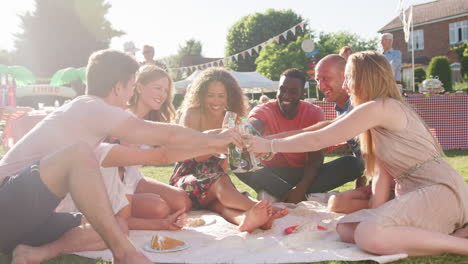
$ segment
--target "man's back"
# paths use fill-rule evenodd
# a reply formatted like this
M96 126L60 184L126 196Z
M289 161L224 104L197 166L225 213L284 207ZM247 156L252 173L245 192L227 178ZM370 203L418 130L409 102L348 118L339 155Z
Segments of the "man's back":
M52 113L39 123L14 146L5 156L0 162L0 182L6 177L15 174L25 167L47 155L57 151L69 145L79 142L84 142L93 148L109 134L109 132L119 124L129 118L131 115L122 109L106 104L102 99L92 96L80 96L68 104L63 106Z

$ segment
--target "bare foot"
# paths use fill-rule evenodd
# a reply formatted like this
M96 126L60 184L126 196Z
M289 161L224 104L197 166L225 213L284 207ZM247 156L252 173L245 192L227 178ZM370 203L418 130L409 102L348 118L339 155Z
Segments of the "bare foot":
M36 248L30 246L22 245L18 245L14 250L12 254L12 264L38 264L48 259L43 253L42 251Z
M142 253L138 251L135 251L130 254L125 255L122 260L119 261L115 260L111 263L118 264L153 264L153 262L152 262Z
M454 232L451 235L462 238L467 238L468 236L468 226L465 226L465 227L458 229Z
M263 224L260 228L267 230L272 228L273 222L276 219L281 218L287 215L289 212L288 208L285 208L273 207L273 213L272 215L265 224Z
M256 204L249 210L245 212L245 217L242 221L239 226L239 230L242 232L246 231L250 233L267 222L272 215L272 208L271 203L265 200L262 200Z

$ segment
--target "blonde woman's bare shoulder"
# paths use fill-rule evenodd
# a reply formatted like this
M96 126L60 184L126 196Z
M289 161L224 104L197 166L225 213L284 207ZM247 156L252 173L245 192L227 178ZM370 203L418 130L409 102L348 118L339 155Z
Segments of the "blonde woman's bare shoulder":
M201 112L199 108L190 108L183 112L180 119L179 124L188 127L199 130L200 123L201 117Z

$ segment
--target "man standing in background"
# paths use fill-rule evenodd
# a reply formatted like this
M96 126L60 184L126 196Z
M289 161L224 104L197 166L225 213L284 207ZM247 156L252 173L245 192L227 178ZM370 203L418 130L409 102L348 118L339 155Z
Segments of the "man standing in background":
M402 56L400 51L399 50L395 50L392 48L393 42L393 35L390 33L385 33L381 35L380 43L383 51L383 54L387 59L390 63L393 69L394 73L394 78L396 82L396 83L400 84L401 82L401 72Z

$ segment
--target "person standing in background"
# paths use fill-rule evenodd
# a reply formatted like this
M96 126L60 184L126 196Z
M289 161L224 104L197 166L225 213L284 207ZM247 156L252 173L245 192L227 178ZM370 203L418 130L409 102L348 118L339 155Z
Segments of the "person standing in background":
M392 48L393 44L393 35L390 33L385 33L381 35L380 43L383 51L383 54L387 59L391 65L394 72L394 78L397 84L401 84L401 72L402 56L400 51Z
M155 50L154 52L154 47L149 45L144 45L143 48L142 53L145 59L146 60L140 63L141 66L146 65L155 65L164 70L167 71L167 67L165 64L160 62L156 60L154 60Z

